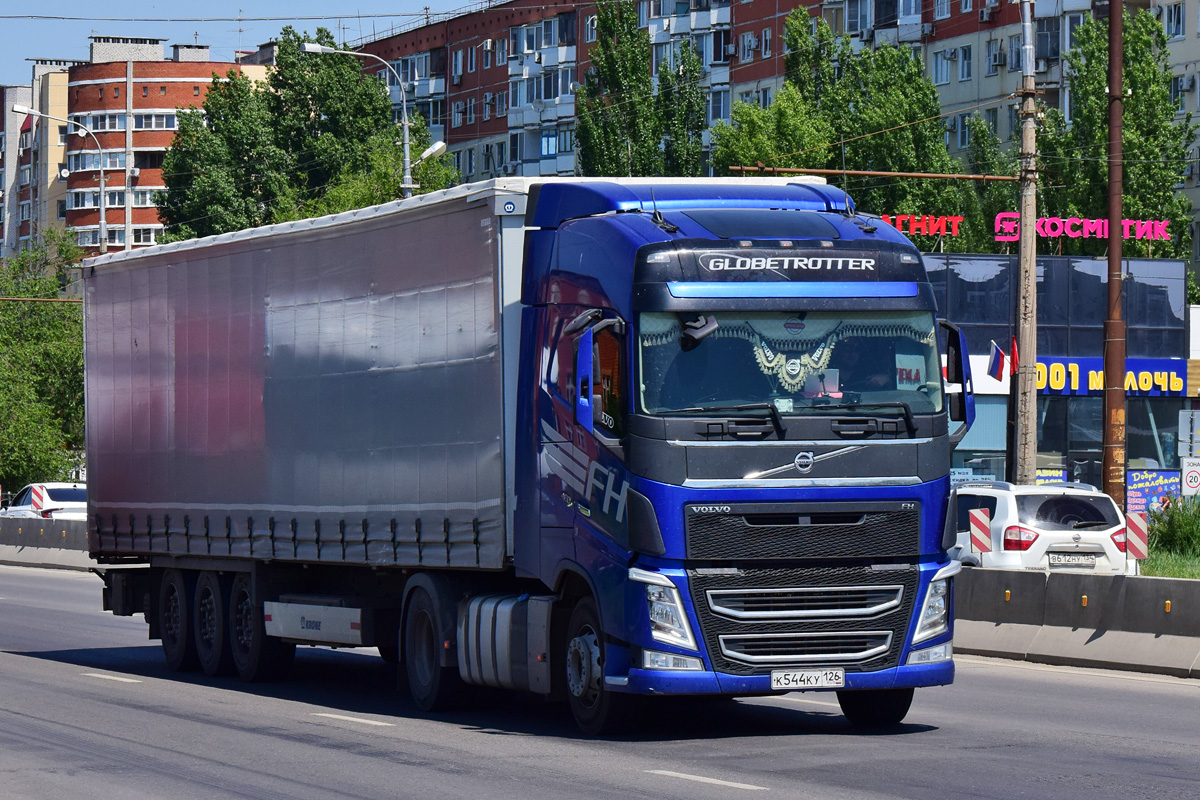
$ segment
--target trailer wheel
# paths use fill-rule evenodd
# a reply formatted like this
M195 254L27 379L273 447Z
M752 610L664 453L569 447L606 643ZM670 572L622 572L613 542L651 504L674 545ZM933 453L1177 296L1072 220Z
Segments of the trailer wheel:
M212 571L203 571L196 582L193 618L196 650L202 668L208 676L230 675L234 670L227 623L227 611L229 596L229 583Z
M251 682L271 680L291 663L295 652L295 645L266 635L262 604L254 601L250 574L240 573L234 578L230 592L228 625L231 657L239 677L244 681Z
M441 667L440 660L442 645L434 601L424 587L417 587L410 595L404 619L404 668L410 693L414 702L421 711L430 712L447 709L463 693L464 687L456 667Z
M604 685L603 668L605 657L603 636L595 601L590 597L584 597L575 605L568 624L563 662L568 701L577 726L587 735L605 735L627 731L640 721L644 698L635 695L612 692Z
M161 642L167 666L171 671L192 671L200 667L191 627L191 611L194 581L178 569L167 569L163 573L159 591L158 614L158 626L161 637Z
M912 688L880 690L837 691L838 701L844 715L851 724L857 727L879 728L899 725L909 711L914 693Z

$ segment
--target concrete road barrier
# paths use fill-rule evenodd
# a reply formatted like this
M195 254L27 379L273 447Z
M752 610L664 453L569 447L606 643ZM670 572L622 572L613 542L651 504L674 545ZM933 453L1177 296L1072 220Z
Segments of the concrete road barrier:
M88 535L86 522L81 520L46 520L27 518L23 519L0 519L0 563L32 566L86 570L96 565L88 555Z
M1077 573L1045 573L973 568L964 570L955 581L955 647L959 652L1026 660L1044 663L1132 670L1200 678L1200 581L1133 576L1102 576Z

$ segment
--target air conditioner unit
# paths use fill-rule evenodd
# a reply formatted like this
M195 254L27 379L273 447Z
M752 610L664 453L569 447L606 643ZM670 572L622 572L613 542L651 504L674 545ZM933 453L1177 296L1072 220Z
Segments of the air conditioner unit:
M1048 72L1049 64L1048 59L1037 59L1035 63L1035 72L1041 74Z
M461 85L463 77L462 73L456 73L452 75L452 84L456 86Z
M750 50L758 50L759 46L759 39L755 36L751 36L749 40L748 46Z
M1005 65L1006 61L1006 53L1003 51L997 51L991 55L990 63L992 67L1000 67Z
M950 118L946 120L946 130L950 132L956 132L958 128L958 122L957 118Z
M959 57L959 53L957 48L950 48L944 52L944 58L949 61L956 61Z
M932 35L935 31L935 27L933 23L929 22L923 22L922 25L922 31L921 29L922 36L928 36Z
M1196 87L1196 79L1195 75L1189 75L1183 77L1180 84L1181 91L1193 91Z
M484 40L483 45L483 50L486 52L492 52L494 49L494 40L490 38Z
M860 31L860 41L863 43L869 43L873 42L874 36L874 32L873 28L865 28Z
M662 21L664 31L670 31L670 18L664 18Z
M732 44L728 44L725 49L725 55L731 56L736 54L736 45Z
M990 7L984 7L979 10L979 23L987 23L993 20L995 11L994 8L989 6Z
M1155 5L1150 8L1151 13L1157 18L1161 17L1163 8L1161 6Z
M509 162L503 165L502 170L505 175L511 175L515 174L518 165L514 162Z

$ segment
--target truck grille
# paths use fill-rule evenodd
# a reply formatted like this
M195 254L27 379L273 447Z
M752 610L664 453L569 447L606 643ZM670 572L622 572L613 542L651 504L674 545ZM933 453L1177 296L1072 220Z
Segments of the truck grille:
M787 666L837 665L851 672L875 671L897 666L914 607L920 573L915 565L898 565L894 568L840 567L691 569L688 573L689 589L699 620L700 632L716 671L738 675L766 674L776 668Z
M885 653L889 648L893 634L889 631L867 631L863 632L791 633L717 636L722 654L731 660L753 664L787 665L802 663L831 663L863 661Z
M913 557L920 553L920 510L914 502L877 502L871 503L767 504L746 504L721 507L721 513L710 513L711 506L685 506L686 551L689 559L714 560Z
M888 585L877 587L864 586L824 588L742 589L711 590L707 592L708 605L717 614L741 620L752 619L786 620L843 617L863 618L882 613L899 605L904 593L903 585Z

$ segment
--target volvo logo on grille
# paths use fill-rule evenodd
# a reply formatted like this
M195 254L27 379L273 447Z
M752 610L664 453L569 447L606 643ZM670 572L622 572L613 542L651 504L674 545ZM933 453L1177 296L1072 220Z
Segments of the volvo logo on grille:
M811 471L814 465L815 461L813 452L809 451L802 451L797 454L793 462L796 469L802 473L807 473Z
M731 512L731 506L692 506L690 509L693 514L714 514L718 513L727 514Z

